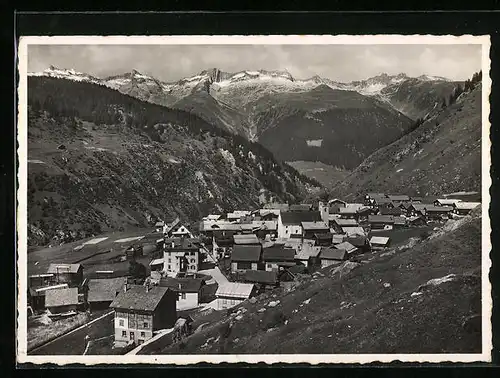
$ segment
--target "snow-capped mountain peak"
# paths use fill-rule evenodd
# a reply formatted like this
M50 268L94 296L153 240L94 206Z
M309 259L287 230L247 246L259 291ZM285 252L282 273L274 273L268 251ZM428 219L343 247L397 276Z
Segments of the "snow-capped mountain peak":
M99 82L99 79L93 76L83 73L77 71L73 69L64 69L56 67L52 65L48 68L41 72L36 72L28 73L29 76L46 76L51 77L62 78L75 81L83 81L95 83Z

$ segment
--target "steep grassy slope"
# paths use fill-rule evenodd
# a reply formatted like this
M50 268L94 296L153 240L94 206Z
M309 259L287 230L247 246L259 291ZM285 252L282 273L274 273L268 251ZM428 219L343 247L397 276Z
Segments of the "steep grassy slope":
M457 86L464 83L445 81L422 81L415 78L409 78L401 83L390 85L381 90L380 96L388 101L393 107L414 120L427 117L426 115L441 107L443 99L447 100L450 95Z
M374 153L332 190L334 194L356 197L363 193L374 191L402 192L414 195L434 195L459 191L479 191L481 183L481 87L479 84L473 91L463 94L456 103L446 108L425 122L421 126L390 145Z
M192 114L146 103L101 86L51 78L33 77L29 79L28 170L28 217L30 245L45 244L52 238L67 241L114 229L151 225L156 220L177 214L186 221L195 221L210 211L255 207L268 200L296 201L316 185L313 181L301 175L288 165L278 163L269 151L257 144L214 127Z
M314 179L321 183L325 188L331 188L344 179L349 173L349 171L342 170L317 161L295 161L291 162L286 162L294 168L299 172L304 175Z
M227 105L215 99L203 90L198 90L174 103L172 107L190 112L197 115L211 124L227 131L247 137L248 135L249 126L246 117L246 115Z
M289 293L278 292L258 297L256 303L247 302L233 309L232 314L218 311L196 319L194 327L209 322L199 331L181 343L175 344L163 350L163 354L189 353L226 354L299 353L479 353L481 349L481 226L480 211L454 224L448 230L412 247L374 256L372 260L361 264L347 262L339 269L332 267L326 268L312 280L307 280ZM278 304L272 308L269 303L279 300Z

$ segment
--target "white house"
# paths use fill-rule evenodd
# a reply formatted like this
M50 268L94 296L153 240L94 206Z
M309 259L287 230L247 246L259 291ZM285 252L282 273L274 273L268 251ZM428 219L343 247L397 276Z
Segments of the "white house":
M166 287L170 289L178 294L176 305L176 310L185 310L197 308L201 301L201 294L204 283L203 279L189 278L162 278L159 283L159 286Z
M216 306L217 310L221 310L230 308L235 306L241 303L255 294L255 288L254 284L242 283L227 282L220 284L215 294L217 299Z
M280 212L280 216L278 217L278 221L277 228L278 238L283 239L289 238L293 235L300 237L303 233L302 222L308 222L321 221L321 217L320 212L316 211L289 211L285 212Z
M163 271L167 273L168 275L173 276L180 272L196 272L199 270L199 266L201 262L200 255L201 249L198 239L188 238L172 238L168 239L165 239L163 259Z

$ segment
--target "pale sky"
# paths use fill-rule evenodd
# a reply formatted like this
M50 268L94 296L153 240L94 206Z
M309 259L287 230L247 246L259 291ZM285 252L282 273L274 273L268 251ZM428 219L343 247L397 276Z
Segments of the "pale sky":
M61 68L73 69L99 77L104 77L129 72L134 69L167 82L176 81L184 77L192 76L206 69L217 68L230 73L246 70L288 70L296 79L304 79L316 75L342 82L364 79L384 73L394 75L402 72L414 78L423 74L441 76L454 80L465 80L481 69L481 45L30 45L28 51L28 68L29 72L42 71L52 65Z

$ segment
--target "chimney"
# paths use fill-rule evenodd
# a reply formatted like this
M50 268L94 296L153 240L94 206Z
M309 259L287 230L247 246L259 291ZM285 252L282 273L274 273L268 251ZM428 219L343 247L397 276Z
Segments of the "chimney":
M148 282L145 287L146 288L146 292L147 294L150 290L150 285Z
M125 281L124 288L124 292L127 292L128 288L128 283L129 282Z
M175 248L175 243L173 240L171 243L171 248Z

